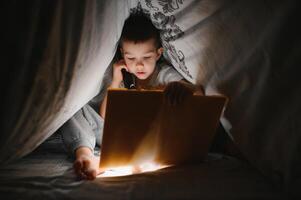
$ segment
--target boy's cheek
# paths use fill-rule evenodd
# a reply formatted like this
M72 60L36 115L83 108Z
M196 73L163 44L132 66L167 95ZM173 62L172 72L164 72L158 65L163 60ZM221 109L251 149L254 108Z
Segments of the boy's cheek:
M147 61L147 64L151 66L156 66L156 60L152 59L152 60Z
M134 68L130 66L127 65L127 68L130 73L134 73Z

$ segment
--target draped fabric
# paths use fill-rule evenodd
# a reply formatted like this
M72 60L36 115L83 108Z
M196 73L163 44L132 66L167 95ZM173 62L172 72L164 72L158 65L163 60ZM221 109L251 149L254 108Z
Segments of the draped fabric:
M7 38L6 45L8 55L4 60L4 70L2 74L4 99L1 105L1 152L0 158L1 162L12 160L27 154L53 133L80 108L96 95L101 84L101 79L106 68L114 55L116 43L119 37L123 23L122 19L126 18L126 2L108 1L45 1L38 0L29 2L10 1L3 9L7 14L7 19L5 33Z
M297 71L301 59L300 50L301 40L298 28L300 16L298 9L298 0L278 1L175 0L82 1L37 1L25 2L12 1L4 5L5 37L4 46L7 54L2 62L4 66L1 70L2 85L1 122L1 142L0 161L6 162L26 155L52 134L80 108L98 93L104 72L112 60L125 18L132 12L140 10L146 13L160 30L165 50L164 55L185 78L193 83L205 85L206 94L223 94L229 97L229 102L221 121L228 133L249 161L253 165L278 185L287 187L300 177L301 160L299 154L301 150L300 143L301 105L301 83Z

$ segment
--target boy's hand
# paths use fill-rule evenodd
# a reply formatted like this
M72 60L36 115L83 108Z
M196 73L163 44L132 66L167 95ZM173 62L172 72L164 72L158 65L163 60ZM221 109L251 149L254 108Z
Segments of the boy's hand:
M166 100L172 105L176 105L182 103L186 97L193 95L193 90L185 84L181 82L170 82L170 84L169 82L164 90Z
M181 81L177 81L179 82L172 82L168 83L164 90L165 99L172 105L177 105L181 103L189 96L191 96L197 91L199 95L200 94L203 95L203 92L198 91L195 85Z
M125 61L122 59L117 62L113 64L113 78L111 87L116 88L118 88L120 84L123 80L123 75L122 77L121 69L125 68L128 72L128 70L126 66Z

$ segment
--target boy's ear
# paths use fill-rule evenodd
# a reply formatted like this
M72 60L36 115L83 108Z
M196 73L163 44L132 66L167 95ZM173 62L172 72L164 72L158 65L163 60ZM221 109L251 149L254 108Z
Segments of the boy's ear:
M161 56L162 54L164 49L162 48L164 47L161 47L157 49L157 61Z

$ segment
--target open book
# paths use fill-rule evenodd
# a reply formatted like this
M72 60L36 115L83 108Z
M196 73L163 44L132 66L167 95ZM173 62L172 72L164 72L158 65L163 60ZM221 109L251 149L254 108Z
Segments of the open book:
M120 166L138 164L147 160L151 160L164 165L172 165L186 163L197 162L201 160L206 156L217 127L222 112L227 100L225 96L199 96L195 95L186 99L184 102L176 106L169 105L164 98L162 90L142 90L112 89L108 91L108 95L103 137L100 165L101 168L117 167Z

